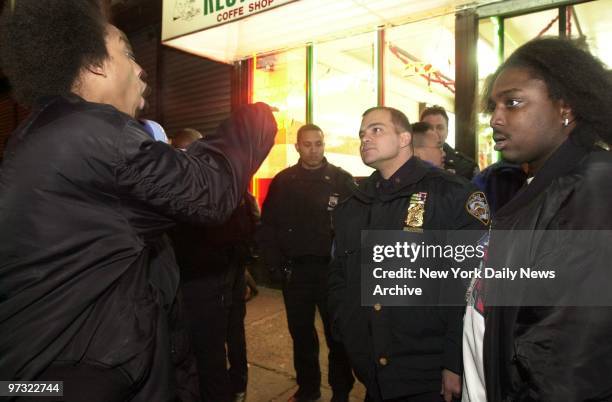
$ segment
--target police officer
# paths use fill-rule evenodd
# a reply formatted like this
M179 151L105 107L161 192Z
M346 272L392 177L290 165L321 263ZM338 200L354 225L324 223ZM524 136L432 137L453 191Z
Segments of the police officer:
M487 204L483 193L461 178L433 166L414 156L410 123L401 111L387 107L376 107L364 112L360 130L361 145L360 150L363 162L376 170L368 179L364 180L349 198L338 206L334 212L336 234L333 260L331 264L329 282L329 306L334 334L343 342L357 377L367 388L367 401L420 402L448 402L461 394L461 338L463 309L459 307L423 307L385 306L377 303L373 307L361 306L361 230L403 230L421 233L431 230L449 230L470 229L468 236L463 230L461 234L476 241L482 234L489 220Z
M444 165L444 169L470 180L473 176L479 172L478 166L472 159L451 147L446 141L448 134L448 116L444 108L437 105L431 107L425 108L421 114L420 120L428 123L433 126L444 144L443 149L446 157Z
M328 322L326 291L332 237L331 212L341 198L346 197L354 183L350 174L340 168L328 163L324 155L324 138L322 130L314 124L306 124L298 130L296 148L300 158L297 164L282 171L273 179L262 210L262 228L259 234L260 248L268 269L282 271L284 276L283 293L290 333L293 341L294 363L299 390L288 401L302 402L319 400L321 376L319 362L319 344L314 324L317 307L325 327L325 335L329 350L329 383L333 391L333 402L347 401L354 381L350 366L341 345L331 339Z

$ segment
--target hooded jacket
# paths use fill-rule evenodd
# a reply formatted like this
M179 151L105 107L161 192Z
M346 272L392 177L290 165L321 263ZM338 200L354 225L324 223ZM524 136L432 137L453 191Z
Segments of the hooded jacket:
M178 283L178 273L172 252L161 235L178 220L207 224L221 222L229 216L245 191L250 178L272 146L276 125L269 108L262 104L246 107L221 124L215 137L194 143L186 154L150 138L138 122L109 105L88 103L76 95L43 99L29 117L11 136L0 174L0 379L33 380L54 361L83 362L108 368L121 367L137 387L146 390L138 400L166 400L169 348L165 310L172 303Z

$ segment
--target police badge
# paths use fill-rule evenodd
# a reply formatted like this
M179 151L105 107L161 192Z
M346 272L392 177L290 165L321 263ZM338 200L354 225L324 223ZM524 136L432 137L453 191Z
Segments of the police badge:
M490 221L490 213L488 203L485 194L479 191L471 194L466 203L466 209L468 213L476 218L486 225L489 225Z
M422 227L424 222L425 204L427 197L427 192L420 192L412 194L409 205L407 209L407 214L404 222L406 226L404 227L404 231L411 231L422 232Z
M339 195L338 193L334 193L329 196L327 211L333 211L333 209L337 206L339 199Z

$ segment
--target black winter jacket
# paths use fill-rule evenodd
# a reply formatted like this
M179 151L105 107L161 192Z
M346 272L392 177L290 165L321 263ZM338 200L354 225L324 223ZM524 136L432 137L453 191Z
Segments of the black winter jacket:
M612 154L599 148L580 146L571 136L549 159L536 175L533 181L499 212L493 222L489 258L492 266L514 267L518 266L537 267L543 262L547 268L565 267L576 271L577 276L567 289L555 289L560 301L567 293L592 292L584 280L592 270L609 268L612 260L612 247L582 241L581 230L599 230L602 236L610 236L612 225ZM517 300L522 307L488 307L485 316L484 360L487 398L488 402L533 401L612 401L612 307L569 307L565 306L529 307ZM505 234L519 233L528 247L522 248L514 244L495 242L497 230L503 230ZM545 245L535 230L560 231L568 236L546 236L554 243ZM612 276L608 275L599 285L609 293L612 288ZM513 289L524 298L529 296L529 289ZM491 292L503 292L504 288L493 288Z
M312 256L329 257L331 248L332 237L331 212L339 200L346 198L354 186L353 178L349 173L324 160L322 168L312 170L306 169L298 163L278 173L272 181L262 209L262 226L258 234L258 240L266 265L271 269L278 268L292 258L308 255Z
M420 192L427 192L423 226L423 230L474 230L475 241L484 234L485 224L467 212L466 202L477 189L464 179L429 165L414 156L387 181L383 181L378 172L373 173L347 200L339 205L333 214L336 231L335 245L329 280L329 307L333 331L344 345L357 376L365 384L371 399L378 401L440 390L442 367L461 374L462 307L395 307L383 306L379 309L361 306L361 268L360 243L362 230L402 230L411 195ZM381 192L384 182L393 186L392 190Z
M443 149L446 155L444 165L444 169L470 180L480 171L475 161L462 153L451 147L448 143L443 143Z
M53 362L58 360L84 362L105 367L122 367L134 382L145 389L135 400L167 400L168 362L169 352L164 308L172 303L179 281L172 253L159 236L177 220L205 223L221 222L229 216L245 191L250 178L272 146L276 125L268 106L261 104L244 108L219 126L218 136L193 144L187 153L175 150L166 144L153 141L135 120L108 105L89 103L76 96L45 98L11 137L0 172L0 376L4 380L33 380Z

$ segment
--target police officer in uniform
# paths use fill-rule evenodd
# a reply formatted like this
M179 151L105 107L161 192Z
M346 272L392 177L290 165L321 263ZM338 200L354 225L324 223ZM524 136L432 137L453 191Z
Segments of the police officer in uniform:
M463 179L414 157L410 124L405 115L398 110L387 107L376 107L364 112L360 130L361 145L360 150L363 162L376 170L368 179L364 180L348 199L338 205L334 213L336 234L329 279L329 306L333 332L344 345L357 377L367 388L367 402L391 401L396 402L449 402L461 394L461 341L463 308L434 306L421 307L387 306L376 304L371 307L361 305L361 230L405 230L421 233L433 230L462 230L461 234L475 243L482 236L489 221L488 208L484 194Z
M446 157L444 165L444 169L470 180L480 171L474 160L451 147L446 141L448 134L448 116L444 108L437 105L431 107L425 108L421 114L420 120L428 123L433 126L443 142L443 149Z
M289 401L302 402L319 400L321 376L319 361L319 343L314 324L317 307L324 323L326 341L329 348L329 383L333 391L333 402L347 401L354 382L351 369L341 344L333 341L329 331L326 296L328 269L332 239L331 212L340 199L347 196L354 184L353 179L349 173L327 162L324 156L324 138L322 130L317 125L307 124L298 129L296 149L300 156L297 164L282 171L273 179L262 209L262 228L258 236L264 261L270 270L275 270L283 274L283 293L289 329L293 341L294 363L299 389Z

